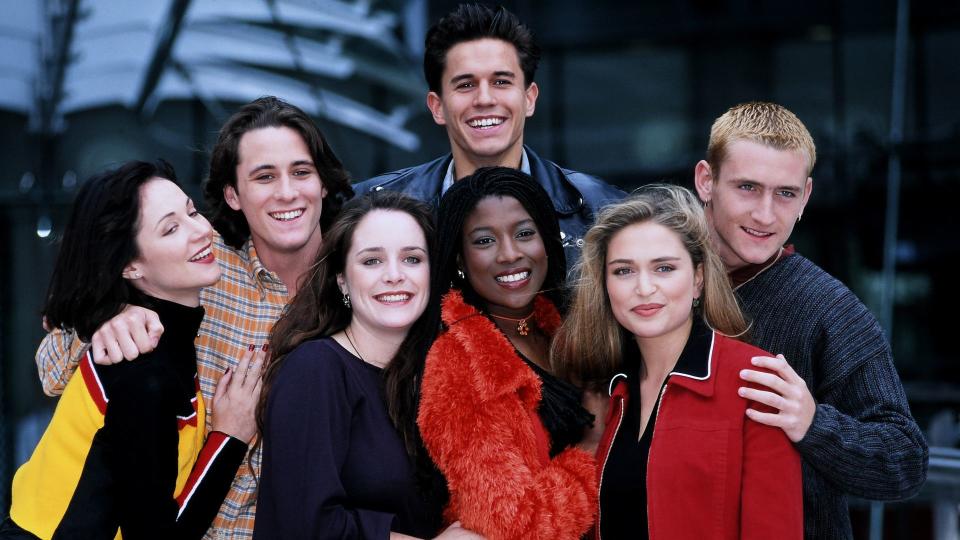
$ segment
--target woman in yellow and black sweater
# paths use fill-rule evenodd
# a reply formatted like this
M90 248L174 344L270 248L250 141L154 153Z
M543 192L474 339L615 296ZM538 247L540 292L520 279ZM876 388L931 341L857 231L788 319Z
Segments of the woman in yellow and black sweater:
M259 391L259 356L249 372L225 375L214 399L213 431L205 438L205 409L197 381L194 339L204 314L199 304L199 290L218 281L220 272L210 249L213 230L175 183L174 171L165 163L132 162L88 180L78 195L53 276L44 313L48 324L72 328L85 337L129 303L148 307L158 313L165 329L154 351L135 361L105 366L95 364L88 353L66 387L51 422L29 461L19 469L13 481L11 515L0 527L0 538L113 538L201 538L223 501L253 433L252 407ZM254 356L251 351L240 366L247 368Z

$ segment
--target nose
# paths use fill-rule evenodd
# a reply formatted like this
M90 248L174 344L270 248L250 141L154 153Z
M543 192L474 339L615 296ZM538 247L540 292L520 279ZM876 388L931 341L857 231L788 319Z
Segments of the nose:
M294 200L298 195L298 190L292 178L286 172L280 175L277 183L275 184L276 188L273 195L279 200Z
M495 98L491 90L491 86L486 82L481 82L478 86L478 90L475 95L475 105L480 106L490 106L495 104L496 102Z
M394 259L387 262L385 265L383 277L384 282L393 284L402 282L406 278L399 260Z
M649 272L643 271L639 271L637 275L635 287L635 291L639 296L644 297L652 295L656 290L656 286Z
M773 209L773 193L766 193L756 203L751 212L751 216L758 224L765 225L772 225L775 221L775 215Z
M198 213L195 219L188 222L191 229L191 239L199 239L208 238L212 235L213 231L212 227L207 219Z
M507 238L499 243L499 249L497 253L497 262L502 264L515 262L523 256L517 248L516 244L512 238Z

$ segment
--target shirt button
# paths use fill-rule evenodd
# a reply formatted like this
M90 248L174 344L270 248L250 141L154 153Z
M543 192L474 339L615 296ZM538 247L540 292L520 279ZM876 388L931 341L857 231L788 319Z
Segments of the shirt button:
M379 191L383 190L383 186L376 186L374 189L374 191Z
M576 244L578 248L582 248L584 241L582 238L576 240Z

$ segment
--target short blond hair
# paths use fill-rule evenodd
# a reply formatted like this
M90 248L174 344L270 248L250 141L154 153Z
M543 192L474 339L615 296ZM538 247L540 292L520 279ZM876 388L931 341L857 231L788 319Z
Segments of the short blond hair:
M754 101L737 105L731 108L717 119L712 125L706 159L710 166L715 179L719 177L721 164L726 159L729 145L738 140L745 140L754 142L780 150L799 151L807 157L808 163L807 176L811 175L816 159L816 148L812 137L806 127L795 114L784 107L775 103Z

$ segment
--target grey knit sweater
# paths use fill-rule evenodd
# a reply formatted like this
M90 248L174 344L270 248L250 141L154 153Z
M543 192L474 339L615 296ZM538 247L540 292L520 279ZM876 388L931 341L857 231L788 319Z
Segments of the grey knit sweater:
M796 446L802 458L806 539L852 539L847 500L847 494L874 500L896 500L916 495L925 480L928 463L928 446L911 413L886 339L876 319L848 288L801 255L787 256L736 289L744 310L753 320L751 332L754 344L775 354L782 353L809 388L818 406L807 435Z

